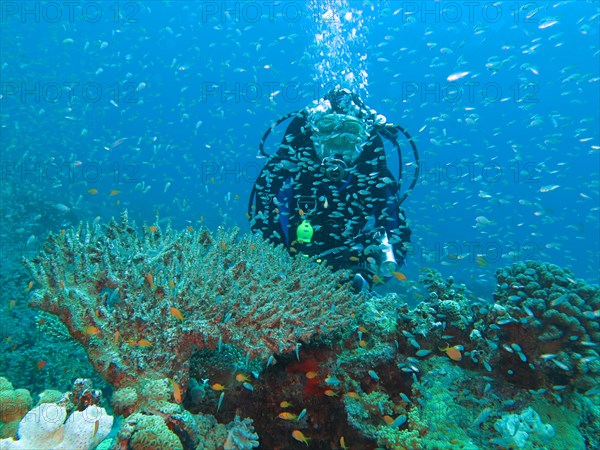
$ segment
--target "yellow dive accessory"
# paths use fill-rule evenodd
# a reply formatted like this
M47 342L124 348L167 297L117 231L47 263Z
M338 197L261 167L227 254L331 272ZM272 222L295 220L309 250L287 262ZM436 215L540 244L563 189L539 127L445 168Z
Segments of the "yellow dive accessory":
M296 232L297 236L297 241L303 243L309 243L311 242L314 230L308 220L303 220L297 228Z

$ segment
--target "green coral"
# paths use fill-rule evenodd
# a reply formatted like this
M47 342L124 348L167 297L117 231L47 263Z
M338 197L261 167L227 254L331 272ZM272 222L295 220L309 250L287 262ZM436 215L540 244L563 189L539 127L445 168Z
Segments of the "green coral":
M5 377L0 377L0 438L7 438L16 436L17 427L20 420L29 410L32 404L32 399L28 390L24 389L14 389L11 383Z
M57 390L50 389L46 389L41 393L39 394L38 405L44 403L58 403L63 397L65 394Z
M138 404L139 397L135 388L133 387L124 387L113 392L111 399L111 405L115 413L115 414L128 416L130 414L135 410Z
M158 449L165 450L183 450L183 446L177 436L168 428L163 419L157 416L135 413L127 418L127 424L133 424L135 428L131 436L128 447L132 450L154 450Z

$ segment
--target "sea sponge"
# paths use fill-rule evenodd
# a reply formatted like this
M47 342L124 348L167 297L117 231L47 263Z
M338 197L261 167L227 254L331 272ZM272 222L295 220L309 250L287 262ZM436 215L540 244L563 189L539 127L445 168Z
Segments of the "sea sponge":
M86 450L96 447L110 432L113 422L113 417L108 415L104 409L92 404L82 411L76 411L67 418L67 412L65 407L54 403L44 403L37 406L26 414L19 424L18 433L20 440L8 439L0 439L0 449L5 450L45 449L52 450Z

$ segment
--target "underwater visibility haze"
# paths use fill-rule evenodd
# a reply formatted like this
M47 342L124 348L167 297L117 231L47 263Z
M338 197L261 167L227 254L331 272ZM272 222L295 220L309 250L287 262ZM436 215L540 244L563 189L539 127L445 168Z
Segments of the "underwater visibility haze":
M1 160L0 449L419 449L600 449L600 43L598 1L242 1L157 1L0 2L0 154ZM337 181L326 167L312 188L321 194L315 202L337 226L329 236L309 224L313 211L299 208L296 218L311 229L289 245L257 231L256 221L284 221L284 190L303 175L291 161L276 159L295 143L285 129L303 114L317 116L299 130L314 133L315 153L360 138L359 150L389 124L407 131L385 135L366 180L352 172L360 159L336 159L359 185L354 194L327 193ZM386 252L388 240L333 263L338 250L322 256L302 250L318 240L350 242L354 223L371 223L360 201L369 207L381 200L402 216L411 232L389 237L400 263L387 273L364 269L378 263L367 251ZM358 119L343 113L319 115L335 102L331 92L352 93ZM274 204L267 217L251 201L267 189ZM266 167L275 160L287 177L272 177ZM360 263L364 289L357 289L354 263Z

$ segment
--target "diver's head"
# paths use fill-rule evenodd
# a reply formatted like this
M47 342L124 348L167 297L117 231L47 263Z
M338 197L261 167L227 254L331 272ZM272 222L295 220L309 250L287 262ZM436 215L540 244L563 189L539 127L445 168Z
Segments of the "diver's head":
M322 159L330 157L334 157L344 160L347 164L351 164L361 152L362 148L370 136L369 132L373 122L369 118L370 113L359 99L347 89L336 89L329 92L315 107L310 109L310 126L313 132L313 139L318 157Z
M351 115L332 113L321 114L313 118L311 125L313 132L313 139L318 156L322 159L326 157L335 156L343 160L347 163L352 163L360 153L369 136L364 123L359 119Z

